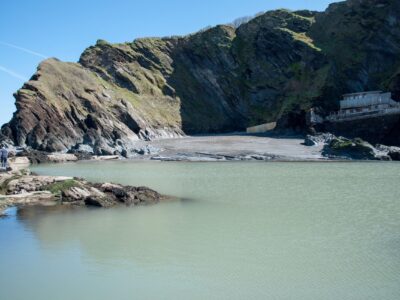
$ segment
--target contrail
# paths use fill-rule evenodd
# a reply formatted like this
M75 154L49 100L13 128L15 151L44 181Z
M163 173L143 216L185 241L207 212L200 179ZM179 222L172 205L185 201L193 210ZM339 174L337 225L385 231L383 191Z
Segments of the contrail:
M29 49L25 48L19 46L4 42L0 41L0 44L6 46L17 49L24 52L43 58L48 58L47 56L37 52L33 51Z
M29 80L28 78L13 71L7 68L0 65L0 71L2 71L12 76L13 77L14 77L23 81L27 81Z

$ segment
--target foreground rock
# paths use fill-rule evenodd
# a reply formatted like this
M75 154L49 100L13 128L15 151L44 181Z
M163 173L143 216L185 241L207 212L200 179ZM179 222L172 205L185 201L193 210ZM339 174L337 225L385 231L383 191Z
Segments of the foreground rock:
M322 153L323 156L329 159L344 159L367 160L400 161L400 148L391 146L379 145L374 146L367 142L359 138L350 139L343 137L338 137L330 133L321 133L314 135L307 135L304 142L304 145L309 146L323 146Z
M98 207L109 207L121 204L129 205L152 204L156 203L165 198L155 191L145 187L134 187L108 183L100 184L94 184L84 181L79 181L75 179L68 183L69 186L61 190L61 199L64 204L93 206Z
M383 160L387 161L392 160L388 153L384 151L380 151L370 144L358 138L353 139L349 139L342 137L335 137L328 143L324 147L322 153L325 156L331 158L347 159L364 160Z
M336 136L330 133L319 133L321 134L311 135L307 135L305 138L304 145L309 146L313 146L324 145L329 144L332 140L336 138Z
M46 191L39 191L41 192L36 192L20 194L12 195L0 195L0 217L4 215L7 208L16 206L19 207L33 205L39 205L39 204L44 206L49 205L57 205L54 199L54 195L50 192Z
M400 161L400 147L387 146L383 145L378 145L377 144L376 149L382 152L387 153L387 155L392 159L390 160L396 161Z
M5 209L11 206L38 205L62 205L85 206L102 207L107 208L119 205L143 205L156 203L166 198L155 191L145 187L135 187L109 183L101 184L95 184L78 178L55 176L41 176L33 175L27 170L20 171L4 172L0 173L0 216Z

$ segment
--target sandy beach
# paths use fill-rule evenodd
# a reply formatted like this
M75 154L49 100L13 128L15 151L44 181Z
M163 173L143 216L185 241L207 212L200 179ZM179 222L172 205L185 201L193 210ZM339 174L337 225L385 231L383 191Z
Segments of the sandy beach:
M188 157L209 157L222 156L235 158L242 157L261 156L270 157L275 160L279 159L286 160L317 160L324 159L321 153L323 145L309 147L304 145L304 139L297 137L277 137L261 135L231 134L229 135L191 136L175 139L163 139L146 142L141 142L137 145L143 147L149 146L160 149L159 156L167 158L183 156Z

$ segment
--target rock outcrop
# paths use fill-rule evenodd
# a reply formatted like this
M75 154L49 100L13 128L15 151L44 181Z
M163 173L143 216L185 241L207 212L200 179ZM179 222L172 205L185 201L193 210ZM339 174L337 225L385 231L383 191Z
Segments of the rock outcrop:
M324 131L331 132L337 135L345 136L349 138L354 138L359 137L373 144L400 145L400 115L392 114L394 115L377 116L363 119L338 122L325 122L321 129Z
M129 206L140 205L154 204L166 198L155 191L146 187L134 187L108 183L102 184L94 184L78 178L55 176L40 176L31 174L27 168L19 171L3 172L0 173L0 216L7 207L13 206L36 205L42 204L84 206L102 207L107 208L118 205L125 205Z
M400 147L388 146L378 144L374 146L360 138L351 139L340 136L338 137L330 133L320 133L315 135L307 135L304 142L304 145L312 147L313 146L322 146L322 154L325 158L334 160L339 159L373 160L396 161L400 161Z
M307 134L304 144L307 146L323 146L322 154L325 158L333 160L382 160L384 161L397 160L397 154L400 153L400 148L394 147L389 147L381 145L374 146L360 138L350 139L343 137L337 137L329 133L311 136Z
M376 148L380 151L386 153L392 159L390 160L396 161L400 161L400 147L387 146L383 145L377 145Z
M82 151L102 155L121 154L128 157L137 140L168 137L196 133L217 133L244 129L249 126L278 121L278 129L307 130L305 116L310 107L318 107L322 113L336 109L343 93L380 89L393 92L395 99L400 101L400 2L396 0L349 0L344 2L331 4L325 12L279 10L267 12L236 28L222 25L184 37L154 38L137 39L131 43L111 44L101 40L84 51L78 63L66 63L52 58L41 63L35 75L15 94L17 110L12 120L2 128L3 139L11 140L17 145L27 145L42 151ZM390 135L399 135L396 130Z
M383 156L378 156L373 146L363 140L359 139L350 140L342 137L332 139L324 148L323 151L323 155L332 158L350 159L365 160L379 160L383 158ZM383 160L388 160L387 158Z

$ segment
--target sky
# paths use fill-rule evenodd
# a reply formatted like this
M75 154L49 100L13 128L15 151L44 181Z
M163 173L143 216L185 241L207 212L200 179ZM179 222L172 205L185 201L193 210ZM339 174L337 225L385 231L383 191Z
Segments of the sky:
M102 39L112 42L120 42L131 41L139 37L156 37L188 34L209 26L228 23L239 17L250 16L262 11L280 8L297 9L308 9L322 11L335 0L205 0L198 1L180 0L63 0L0 0L0 124L8 122L11 118L15 108L13 95L34 73L38 64L47 57L56 57L61 60L76 62L84 49L95 43L97 39Z

